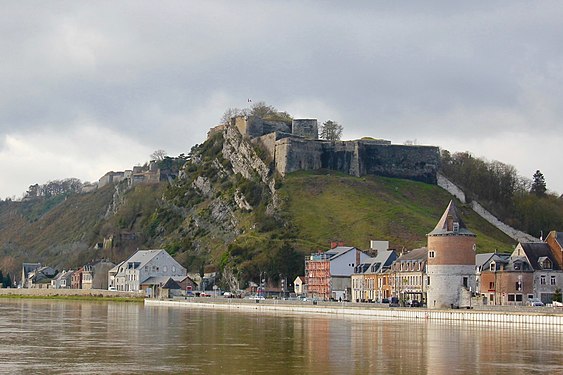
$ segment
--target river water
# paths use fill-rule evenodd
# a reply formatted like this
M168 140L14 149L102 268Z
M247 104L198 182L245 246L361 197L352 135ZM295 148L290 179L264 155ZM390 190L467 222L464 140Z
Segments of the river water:
M45 374L151 374L164 373L187 374L491 374L563 374L563 328L518 325L494 325L487 323L416 321L358 317L330 317L319 315L234 312L172 307L146 307L137 303L22 300L0 299L0 373Z

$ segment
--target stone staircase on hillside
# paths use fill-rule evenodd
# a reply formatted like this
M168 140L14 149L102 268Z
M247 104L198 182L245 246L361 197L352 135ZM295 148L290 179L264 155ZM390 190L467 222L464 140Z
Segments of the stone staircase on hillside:
M502 222L482 206L476 201L472 201L470 204L472 208L475 212L504 233L516 241L525 243L534 242L541 242L541 240L526 233L518 230ZM457 198L463 203L467 203L464 192L452 182L442 175L438 173L437 178L437 184L444 189Z

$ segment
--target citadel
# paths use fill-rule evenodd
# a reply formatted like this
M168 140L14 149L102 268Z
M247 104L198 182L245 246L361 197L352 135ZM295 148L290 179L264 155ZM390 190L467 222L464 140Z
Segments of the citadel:
M209 136L228 127L237 129L243 137L260 146L267 152L269 158L273 161L276 172L283 176L289 173L300 170L319 170L323 169L337 171L355 176L374 175L409 179L432 184L436 184L440 157L439 147L430 146L395 145L386 140L369 138L347 141L336 141L320 140L318 136L318 125L316 119L293 119L291 123L268 121L255 116L238 116L232 118L229 124L216 127L210 130Z

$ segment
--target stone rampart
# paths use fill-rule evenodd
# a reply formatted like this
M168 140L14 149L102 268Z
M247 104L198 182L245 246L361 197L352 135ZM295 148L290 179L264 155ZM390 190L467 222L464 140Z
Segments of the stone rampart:
M292 138L287 138L276 141L275 150L275 164L277 172L283 176L289 173L300 170L314 170L325 169L338 171L356 176L373 175L411 179L433 184L437 183L437 172L439 164L439 148L429 146L412 146L392 145L385 142L359 140L334 142L324 141L316 141Z

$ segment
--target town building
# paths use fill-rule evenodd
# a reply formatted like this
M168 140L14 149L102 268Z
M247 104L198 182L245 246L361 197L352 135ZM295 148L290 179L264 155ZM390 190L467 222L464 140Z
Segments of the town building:
M41 263L29 263L23 262L22 265L21 280L21 284L20 284L22 288L27 288L31 287L28 284L28 279L29 273L30 273L41 267Z
M297 276L293 282L294 288L294 292L297 296L301 296L306 295L307 291L306 277L302 276Z
M174 259L164 250L142 250L136 252L133 256L111 269L108 273L108 288L113 290L124 291L139 291L144 290L149 296L153 291L154 286L161 282L160 279L154 279L155 283L149 280L153 278L167 277L178 278L181 282L187 275L187 270Z
M359 302L378 302L390 296L384 294L383 284L388 279L380 276L390 269L392 264L398 258L397 253L393 250L384 249L386 250L378 250L375 256L360 264L355 267L353 276L351 274L352 296L352 301Z
M51 267L47 266L40 266L34 269L29 270L34 267L33 264L25 263L24 267L28 267L28 271L26 279L24 279L22 284L24 288L51 288L51 281L56 275L56 270ZM22 275L25 273L22 271Z
M477 291L483 298L484 304L491 305L524 305L528 298L532 298L533 288L533 268L525 257L509 254L490 253L476 255L476 265Z
M420 305L425 304L427 295L426 270L428 252L426 247L414 249L405 253L398 257L391 267L388 278L390 284L390 288L392 292L392 297L396 297L401 303L405 304L409 301L418 301Z
M470 231L458 215L454 202L451 201L434 229L427 236L428 259L427 264L427 307L434 308L471 307L471 298L476 286L475 263L476 235Z
M528 264L530 269L533 273L533 277L532 290L527 292L528 299L538 299L545 303L551 303L556 290L560 290L563 285L563 272L554 255L548 243L543 242L539 243L519 243L512 254L512 258L521 258L523 262Z
M72 280L72 274L75 272L72 270L64 270L58 273L51 281L51 288L56 289L69 289L71 288Z
M353 247L347 247L342 244L333 244L331 249L325 252L314 253L306 257L305 264L305 276L307 280L307 296L327 300L331 299L338 300L350 300L351 296L351 276L354 272L355 267L370 258L367 254Z

